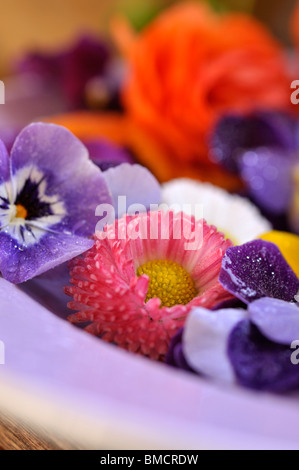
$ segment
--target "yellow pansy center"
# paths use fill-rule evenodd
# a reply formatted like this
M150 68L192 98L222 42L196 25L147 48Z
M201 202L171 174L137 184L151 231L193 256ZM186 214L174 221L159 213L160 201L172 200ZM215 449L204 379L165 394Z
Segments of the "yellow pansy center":
M28 213L25 207L19 204L15 206L16 208L16 213L15 217L17 218L21 218L26 219Z
M138 268L137 273L138 276L146 274L150 279L146 300L147 301L152 298L159 298L161 301L161 306L170 307L178 304L185 305L193 299L197 294L197 290L194 282L189 273L180 265L170 260L157 260L153 261L149 261Z

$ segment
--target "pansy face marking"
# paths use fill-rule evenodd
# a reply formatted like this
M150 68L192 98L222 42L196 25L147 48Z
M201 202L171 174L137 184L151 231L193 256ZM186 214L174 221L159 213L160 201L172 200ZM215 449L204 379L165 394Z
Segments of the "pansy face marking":
M47 195L47 175L35 166L31 165L18 170L12 177L11 182L3 183L0 187L0 230L8 234L21 245L27 246L36 243L44 235L46 231L52 231L54 226L61 222L66 213L64 203L60 200L59 195Z

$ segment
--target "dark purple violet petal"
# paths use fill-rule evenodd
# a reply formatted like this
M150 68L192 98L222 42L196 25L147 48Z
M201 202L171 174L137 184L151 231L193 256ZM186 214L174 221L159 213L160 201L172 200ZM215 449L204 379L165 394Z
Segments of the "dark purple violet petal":
M257 205L265 210L278 215L285 213L290 203L294 189L292 177L292 172L294 164L294 158L284 150L279 150L271 148L261 147L245 152L239 159L239 163L240 173L245 183L252 198Z
M228 354L238 381L243 386L258 390L278 392L284 392L299 389L299 369L298 365L292 365L291 358L292 351L289 347L272 342L267 339L261 334L256 326L246 319L240 322L232 331L229 337L228 344Z
M80 38L74 46L66 53L63 61L63 65L61 73L62 86L65 94L68 98L71 105L75 108L85 107L85 87L89 80L95 76L103 74L110 58L110 53L107 44L97 38L87 35Z
M233 299L226 300L219 303L213 307L212 306L211 311L215 311L225 309L233 309L231 308L241 309L239 308L246 309L247 307L247 305L245 304L237 298L231 298Z
M87 149L76 137L63 127L50 124L36 123L28 126L22 131L16 140L11 153L13 175L29 166L32 174L39 172L45 177L46 191L47 196L55 197L62 202L66 212L59 224L52 227L51 230L85 236L91 236L94 232L98 219L95 215L95 210L98 205L104 203L112 204L111 196L102 173L98 167L89 160Z
M92 240L74 235L67 235L56 233L51 233L45 232L43 236L35 243L26 247L19 243L4 231L0 231L0 270L4 278L9 281L16 284L20 283L39 275L77 256L91 248L94 242Z
M252 149L263 146L278 147L290 151L296 149L295 131L295 120L285 115L277 113L257 112L247 116L229 115L222 118L215 127L210 139L210 155L212 160L223 165L228 170L238 172L238 161L241 152L247 149Z
M34 74L40 77L45 81L53 82L59 82L60 72L63 65L64 56L64 52L52 53L45 53L37 51L33 51L28 53L17 62L15 66L15 70L16 74L21 75L25 73L28 74Z
M87 148L91 159L103 172L110 168L117 166L122 163L134 163L134 160L131 156L128 151L110 142L103 139L91 139L82 141Z
M268 298L262 298L250 304L248 308L249 317L253 324L255 324L263 335L271 341L281 344L290 345L295 340L299 339L299 309L297 304L286 302L278 299Z
M174 367L188 371L194 372L187 363L183 352L182 345L183 328L181 328L173 337L171 340L168 351L165 357L165 363Z
M299 281L296 275L288 264L276 245L259 239L247 243L243 245L228 248L223 258L222 265L219 278L220 282L225 289L247 304L262 297L271 297L276 298L290 302L294 301L294 297L297 293L299 288Z
M73 44L69 48L52 53L34 52L27 54L17 65L15 70L19 73L29 73L34 74L50 86L56 88L62 92L68 103L71 108L80 108L85 107L86 103L85 88L87 84L92 78L103 75L110 59L110 51L107 44L103 41L90 35L84 35Z
M288 220L288 216L287 213L279 214L274 214L260 207L260 211L263 216L270 222L273 228L273 230L289 232L291 231L291 228ZM246 192L241 194L243 197L245 196L255 204L253 198L249 195L247 191Z
M124 63L118 58L109 61L103 73L89 79L85 87L85 98L87 107L96 110L107 109L115 111L123 111L123 106L121 98L121 93L122 87L126 74L126 68Z

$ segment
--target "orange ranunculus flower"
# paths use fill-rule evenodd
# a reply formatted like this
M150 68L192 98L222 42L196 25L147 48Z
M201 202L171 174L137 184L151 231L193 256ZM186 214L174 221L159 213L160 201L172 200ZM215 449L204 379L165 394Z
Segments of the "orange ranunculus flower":
M295 8L291 17L290 25L291 33L291 34L293 37L297 51L298 53L299 49L299 1L297 1Z
M225 112L246 112L256 108L285 110L290 108L290 82L286 72L285 58L281 46L259 22L249 16L235 13L219 16L212 12L205 4L189 3L184 2L171 8L163 13L148 26L140 35L130 38L127 30L121 22L113 24L116 39L129 59L129 76L125 85L123 96L125 107L131 118L148 130L165 145L172 157L172 164L176 165L179 160L181 169L187 164L192 172L192 167L211 166L208 155L207 142L209 133L218 118ZM152 165L160 165L159 160Z

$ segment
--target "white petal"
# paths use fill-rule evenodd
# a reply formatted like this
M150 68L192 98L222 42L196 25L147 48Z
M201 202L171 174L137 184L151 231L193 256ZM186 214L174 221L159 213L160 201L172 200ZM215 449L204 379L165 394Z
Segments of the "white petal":
M189 365L196 371L212 378L230 383L235 381L234 373L226 352L228 336L236 324L247 316L247 311L240 309L224 309L216 311L212 311L199 307L193 309L187 319L184 330L183 337L183 351Z
M256 238L272 229L271 224L262 216L257 208L247 199L236 195L232 195L220 188L207 183L203 183L187 179L176 179L162 185L162 202L168 205L178 205L179 209L198 218L197 214L204 218L208 224L216 226L219 231L223 232L226 236L230 237L235 244L242 244Z

